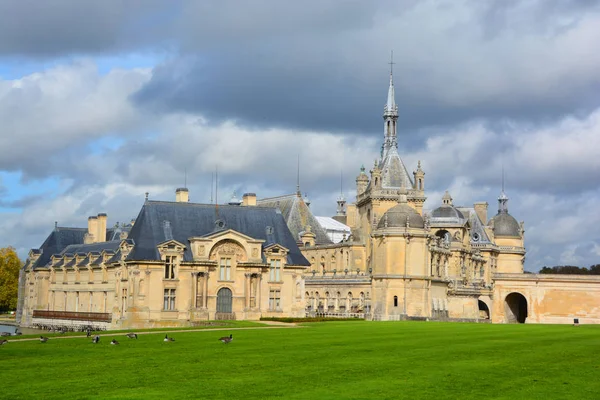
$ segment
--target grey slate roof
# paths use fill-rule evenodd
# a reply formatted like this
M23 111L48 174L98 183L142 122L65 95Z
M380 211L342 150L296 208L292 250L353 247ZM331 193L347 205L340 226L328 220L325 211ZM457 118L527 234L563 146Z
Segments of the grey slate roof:
M380 229L399 227L406 227L407 219L411 228L424 228L424 219L416 211L416 210L406 204L398 204L385 212L379 222L377 228Z
M315 241L316 245L329 244L333 244L302 198L296 194L288 195L258 200L257 204L264 207L271 207L278 208L281 212L285 221L295 240L299 242L301 233L306 231L306 226L309 225L312 233L316 234Z
M287 263L293 265L311 265L301 253L282 215L277 209L257 206L248 207L224 205L218 205L218 215L216 205L175 202L147 201L142 208L128 236L135 244L127 259L132 260L161 260L156 245L170 239L165 236L165 221L169 221L167 233L172 239L187 245L184 255L184 261L192 261L193 257L189 245L188 238L196 236L206 236L216 232L231 229L256 239L265 240L264 247L276 243L289 249ZM267 227L272 227L272 233L267 233ZM221 221L224 225L218 226L216 221Z
M521 237L521 229L519 224L514 217L513 217L507 212L500 212L490 220L493 225L493 231L495 237Z
M430 218L431 217L430 221L431 225L458 225L462 226L467 220L463 214L459 209L454 207L450 205L442 205L431 212Z
M39 249L41 254L37 261L33 264L32 268L34 269L46 266L50 260L52 255L61 253L68 245L83 243L84 236L87 232L87 228L74 228L56 227L50 234Z
M401 159L395 146L392 146L383 157L379 165L379 169L381 170L381 182L383 188L404 188L409 190L413 188L413 182L406 168Z
M86 254L92 252L101 252L105 250L115 252L119 250L120 240L112 240L114 241L101 242L97 243L85 244L80 244L70 245L65 248L60 254L62 255L68 253L84 253Z
M469 220L471 229L470 228L471 240L472 243L482 243L486 244L491 243L490 239L485 231L484 226L485 221L481 221L478 216L474 208L466 207L460 207L459 209L465 217Z

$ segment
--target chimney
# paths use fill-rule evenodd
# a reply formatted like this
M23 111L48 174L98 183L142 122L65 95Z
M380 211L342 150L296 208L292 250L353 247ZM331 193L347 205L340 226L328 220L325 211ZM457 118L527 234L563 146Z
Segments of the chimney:
M105 242L106 240L107 218L107 214L103 213L99 213L97 217L97 231L96 242Z
M476 202L475 204L474 202L474 207L475 211L479 218L485 226L487 223L487 215L488 203L486 202Z
M187 188L180 188L176 189L176 202L189 202L189 192Z
M85 244L94 243L97 241L97 232L98 220L96 216L91 216L89 217L88 218L88 231L84 238L84 242Z
M243 196L242 202L242 206L256 206L257 204L256 194L254 193L245 193Z

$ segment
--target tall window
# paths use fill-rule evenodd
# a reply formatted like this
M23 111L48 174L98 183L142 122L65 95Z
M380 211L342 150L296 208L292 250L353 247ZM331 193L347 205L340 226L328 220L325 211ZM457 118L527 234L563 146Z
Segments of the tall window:
M393 299L394 307L398 307L398 297L396 296L395 295Z
M165 261L165 271L164 278L167 279L175 279L175 270L176 256L166 256Z
M231 280L231 258L222 258L220 259L219 278L221 280Z
M270 290L269 301L269 310L281 310L280 303L280 289L272 289Z
M270 281L277 282L281 281L281 260L277 259L273 259L271 260L270 261Z
M175 310L175 289L164 289L164 310L166 310L170 311Z

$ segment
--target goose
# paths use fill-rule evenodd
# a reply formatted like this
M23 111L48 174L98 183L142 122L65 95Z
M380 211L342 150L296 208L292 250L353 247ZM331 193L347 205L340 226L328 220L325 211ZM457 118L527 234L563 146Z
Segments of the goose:
M92 341L92 343L96 344L99 343L100 339L100 336L99 335L95 335Z
M42 343L46 343L49 339L50 338L46 337L40 336L40 342Z
M125 335L127 336L127 337L131 339L136 339L138 338L136 333L129 333Z
M175 340L175 339L171 337L170 339L168 336L168 334L166 334L164 340L166 342L174 342Z
M0 336L11 336L11 333L9 332L0 332Z
M111 345L119 345L119 342L117 340L113 339L111 342Z
M88 329L86 335L87 337L91 337L91 330Z
M4 345L4 344L8 343L8 340L4 339L0 340L0 345Z
M232 335L231 333L229 337L223 337L219 338L219 342L220 341L227 344L231 342L233 339L232 340Z

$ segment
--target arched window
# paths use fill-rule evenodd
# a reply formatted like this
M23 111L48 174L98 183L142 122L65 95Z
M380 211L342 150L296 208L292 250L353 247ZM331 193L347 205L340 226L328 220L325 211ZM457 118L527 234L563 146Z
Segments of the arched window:
M394 307L398 307L398 297L396 296L394 296Z

